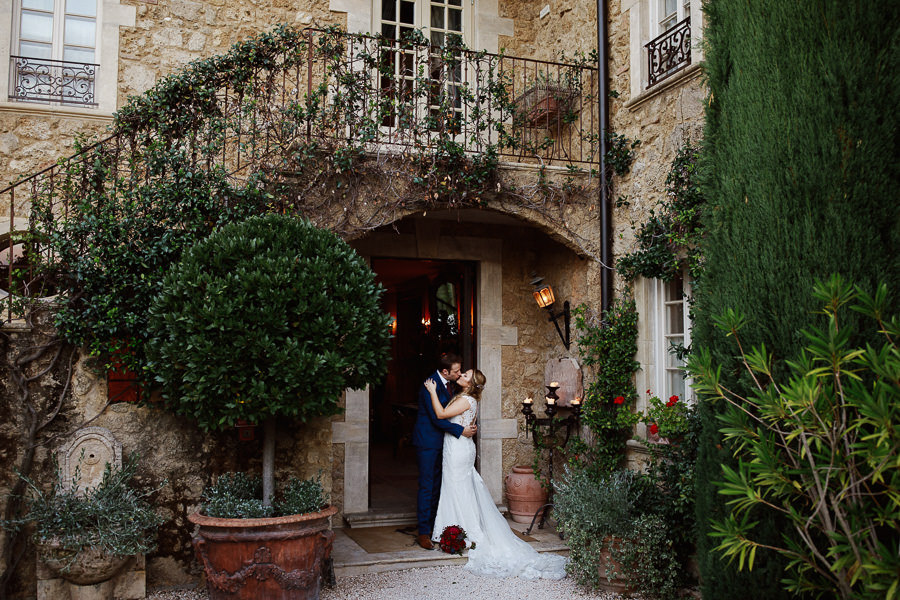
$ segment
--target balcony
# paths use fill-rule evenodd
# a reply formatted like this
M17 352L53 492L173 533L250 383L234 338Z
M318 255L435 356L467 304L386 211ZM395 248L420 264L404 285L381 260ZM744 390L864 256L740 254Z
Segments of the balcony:
M0 239L0 306L7 291L7 320L12 315L12 294L33 295L31 267L36 256L52 257L52 250L41 241L51 238L57 224L90 212L97 203L136 199L129 207L139 219L157 211L155 191L186 185L173 179L189 174L192 181L225 179L230 190L259 185L272 191L270 209L304 214L342 204L347 184L364 187L380 180L414 204L475 205L480 195L501 189L492 179L499 162L535 170L556 166L562 178L582 174L589 180L600 164L597 67L586 60L547 61L471 51L454 40L441 48L430 44L421 36L401 41L338 31L282 27L235 46L229 54L192 63L119 109L113 135L0 191L0 223L19 234ZM16 101L92 104L96 66L15 57ZM328 185L341 185L341 193L321 198L315 206L309 206Z
M17 56L11 56L11 80L13 84L9 97L10 100L26 102L56 103L68 105L97 106L95 92L96 76L99 65L95 64Z
M646 44L648 60L648 88L653 86L685 68L691 64L691 38L690 19L689 16L653 40Z

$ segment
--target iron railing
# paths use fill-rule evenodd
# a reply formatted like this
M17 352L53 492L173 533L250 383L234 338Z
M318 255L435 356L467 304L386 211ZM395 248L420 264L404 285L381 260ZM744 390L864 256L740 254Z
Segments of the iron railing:
M176 138L161 142L183 153L190 168L227 173L231 181L242 182L255 172L283 174L291 169L289 160L301 145L314 141L321 147L352 141L365 155L403 159L452 139L470 156L492 150L502 161L542 166L563 165L588 171L599 165L597 69L584 63L543 61L458 49L450 51L425 44L310 29L302 31L303 45L290 48L261 67L239 88L223 75L202 114L216 114L215 121L190 117ZM149 145L159 142L150 131L140 135L122 129L73 155L0 191L0 245L0 305L7 301L1 322L13 318L13 295L39 295L40 280L34 279L29 256L51 252L41 240L51 228L45 222L69 218L70 209L86 190L114 195L152 182L146 157ZM110 166L102 181L73 178L72 172L87 172L97 159ZM193 114L194 105L177 112Z
M653 40L646 44L648 59L648 88L653 86L683 69L691 64L691 44L690 17L683 20Z
M96 78L99 65L95 64L17 56L11 56L11 79L13 83L9 96L10 100L23 101L48 102L89 106L96 106Z

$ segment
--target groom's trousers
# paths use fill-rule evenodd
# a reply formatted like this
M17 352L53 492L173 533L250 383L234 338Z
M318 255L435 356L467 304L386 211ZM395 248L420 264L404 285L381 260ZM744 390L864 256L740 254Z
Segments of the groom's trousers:
M442 448L423 448L417 447L418 479L417 516L418 534L431 535L435 520L440 494L442 471Z

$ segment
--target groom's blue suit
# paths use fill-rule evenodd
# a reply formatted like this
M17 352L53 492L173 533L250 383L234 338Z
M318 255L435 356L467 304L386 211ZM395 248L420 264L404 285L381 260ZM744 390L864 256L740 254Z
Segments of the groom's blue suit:
M463 426L437 417L433 409L431 397L423 382L418 391L418 412L412 440L417 452L417 460L419 469L417 507L418 534L431 535L440 495L442 464L443 438L445 431L459 438L463 431ZM436 392L442 406L446 406L451 399L438 371L430 376L436 383Z

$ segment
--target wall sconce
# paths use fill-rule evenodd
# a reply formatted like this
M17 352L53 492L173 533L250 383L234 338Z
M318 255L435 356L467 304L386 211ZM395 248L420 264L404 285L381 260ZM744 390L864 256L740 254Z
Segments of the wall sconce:
M391 315L390 328L390 330L392 335L396 335L397 331L397 318L395 315Z
M535 286L533 293L534 298L540 308L545 308L549 314L549 320L553 322L566 349L570 350L570 304L568 300L564 302L562 311L558 313L553 312L553 306L556 300L551 286L543 283L543 278L537 277L530 282ZM559 317L564 317L564 333L558 321Z

